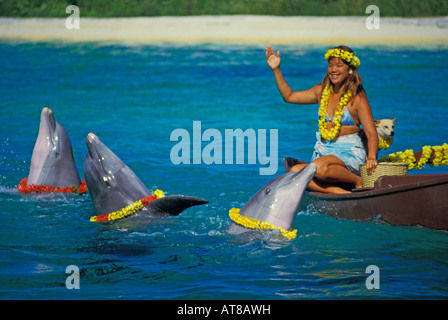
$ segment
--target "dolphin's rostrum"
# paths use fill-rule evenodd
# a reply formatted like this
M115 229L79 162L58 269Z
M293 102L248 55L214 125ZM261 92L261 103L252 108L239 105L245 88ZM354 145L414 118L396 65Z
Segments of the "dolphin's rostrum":
M64 127L55 121L54 115L52 110L46 107L41 112L39 132L33 151L27 185L42 185L56 187L68 187L72 185L79 186L81 182L75 163L71 142L69 137Z
M311 163L299 172L288 172L277 177L272 180L257 192L246 204L239 212L241 216L250 218L256 221L264 222L284 230L290 230L296 216L303 194L311 180L314 176L317 168L315 164ZM228 229L229 233L236 234L242 233L252 230L232 221Z

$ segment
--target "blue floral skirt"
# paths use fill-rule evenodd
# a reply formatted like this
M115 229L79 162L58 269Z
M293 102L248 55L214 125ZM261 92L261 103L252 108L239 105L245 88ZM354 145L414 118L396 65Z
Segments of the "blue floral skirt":
M334 155L344 162L347 168L354 173L358 175L360 174L359 169L359 165L366 162L366 152L360 137L358 133L343 136L322 142L320 132L316 132L316 142L313 155L311 161L313 161L322 156L327 155Z

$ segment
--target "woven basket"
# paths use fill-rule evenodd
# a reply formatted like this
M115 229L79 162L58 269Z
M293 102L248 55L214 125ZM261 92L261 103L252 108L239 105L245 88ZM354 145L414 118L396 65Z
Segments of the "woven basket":
M408 169L409 164L405 163L380 162L377 166L374 173L370 175L367 174L366 164L361 164L360 169L363 187L373 187L375 182L378 178L382 176L399 175L407 175Z

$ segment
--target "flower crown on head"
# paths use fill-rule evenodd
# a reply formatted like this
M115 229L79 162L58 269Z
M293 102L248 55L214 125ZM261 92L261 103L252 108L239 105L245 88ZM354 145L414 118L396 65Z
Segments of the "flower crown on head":
M332 49L328 49L324 57L327 61L332 57L337 57L348 62L349 65L353 66L356 70L358 69L360 65L360 61L358 57L356 56L354 52L349 52L342 49L336 48Z

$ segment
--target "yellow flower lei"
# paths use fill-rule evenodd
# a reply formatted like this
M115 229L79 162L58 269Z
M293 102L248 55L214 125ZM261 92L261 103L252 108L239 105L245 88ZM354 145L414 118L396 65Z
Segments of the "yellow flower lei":
M390 146L389 142L388 144L387 141L380 139L378 142L378 148L381 149L388 149Z
M121 219L126 217L140 210L144 207L148 205L151 200L143 198L117 211L107 214L95 216L92 216L90 219L91 222L106 222ZM162 198L165 196L162 190L158 189L152 192L154 200ZM145 198L152 198L150 196Z
M333 122L334 126L329 132L326 127L326 123L327 109L329 101L331 91L329 86L326 86L322 91L320 106L318 113L319 117L319 130L322 138L326 140L331 140L337 137L339 133L341 125L341 120L345 107L350 99L352 95L351 91L349 90L341 97L336 111L334 117Z
M416 168L418 169L422 169L426 164L430 158L432 154L432 150L431 146L424 146L422 149L422 155L417 164L416 163Z
M343 50L341 49L336 48L332 49L328 49L324 57L327 62L331 57L336 57L341 58L341 59L346 61L357 70L358 69L360 65L360 61L358 57L354 53Z
M433 165L436 166L444 166L448 165L448 144L445 143L444 145L440 146L433 146L434 154L435 158L434 156Z
M279 230L282 234L284 236L289 239L294 239L297 234L297 229L292 229L288 231L264 221L260 222L259 220L251 219L253 218L243 216L239 214L240 208L233 208L229 210L229 215L232 221L247 228L251 229L274 230Z
M434 159L431 166L444 166L448 165L448 144L445 143L441 146L432 146L427 145L422 148L422 153L421 157L417 163L413 149L408 149L403 152L390 153L387 157L383 157L382 160L386 161L408 163L409 165L408 170L415 169L413 168L421 169L426 166L434 151Z

